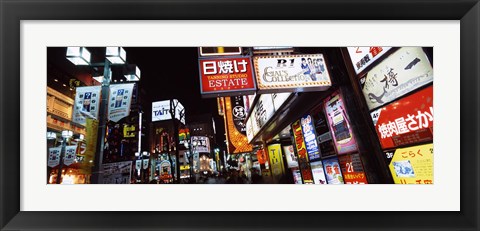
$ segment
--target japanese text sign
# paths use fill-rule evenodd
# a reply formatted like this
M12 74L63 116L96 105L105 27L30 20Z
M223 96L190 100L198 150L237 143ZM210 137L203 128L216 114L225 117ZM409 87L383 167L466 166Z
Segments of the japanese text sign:
M324 58L323 54L305 54L301 55L269 56L258 56L254 57L254 63L256 74L256 78L259 90L265 92L280 89L294 91L320 91L328 89L331 85L331 82L328 70Z
M352 64L354 67L356 74L358 74L368 67L370 65L376 60L389 50L392 48L390 47L347 47L348 53L349 53Z
M404 148L396 149L395 153L389 166L393 179L396 184L433 184L433 144L427 144L423 145Z
M309 115L305 115L305 116L301 118L301 122L303 135L306 146L307 152L309 157L309 161L312 162L320 159L320 150L317 141L316 135L314 129L313 120L311 116Z
M340 165L337 158L332 158L328 159L322 160L324 169L328 184L344 184L343 178Z
M279 178L283 175L285 171L284 166L282 155L281 146L280 144L273 144L268 146L269 165L271 168L273 177L279 180Z
M286 158L287 163L287 167L290 168L294 168L298 167L298 162L297 158L293 149L293 145L288 145L290 146L283 146L283 150Z
M101 86L91 86L87 87L77 87L76 90L75 101L73 109L73 116L72 121L79 124L86 125L86 119L89 118L96 119L98 118L100 98L101 92Z
M130 110L132 95L134 84L133 83L129 84L122 84L110 85L109 103L108 110L108 119L114 122L117 122L130 114Z
M388 57L370 70L365 77L360 80L363 89L362 90L368 106L370 110L376 108L392 101L412 91L433 81L433 70L429 60L421 47L406 47L400 49Z
M339 160L345 183L348 184L368 184L367 179L364 170L362 162L360 156L361 155L357 153L355 154L350 154L339 156Z
M386 106L376 110L371 113L373 123L383 149L429 141L433 140L433 86L430 86L413 94L396 101Z
M58 147L49 148L49 152L47 166L50 167L56 167L60 162L61 150L62 146Z
M243 98L242 96L235 96L231 97L225 97L225 113L226 125L228 144L227 148L229 154L235 154L248 152L252 152L252 145L248 144L246 133L246 126L245 121L246 115Z
M204 96L212 95L212 97L216 97L221 94L226 95L233 92L237 93L242 92L248 93L256 90L251 60L249 57L227 57L225 58L217 58L199 59L201 94Z
M298 162L300 170L301 170L303 181L306 184L313 184L313 178L310 166L308 162L308 156L305 144L302 133L301 123L300 120L298 120L292 124L292 128L294 135L294 141L298 156Z
M314 184L327 184L327 179L326 181L325 173L323 168L322 161L318 161L310 164L314 180Z
M209 138L205 136L191 136L191 141L193 145L194 151L194 152L201 153L206 152L210 152L210 149Z

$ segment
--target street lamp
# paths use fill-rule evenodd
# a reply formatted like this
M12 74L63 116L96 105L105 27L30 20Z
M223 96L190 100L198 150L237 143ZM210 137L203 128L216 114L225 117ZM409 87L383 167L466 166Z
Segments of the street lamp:
M111 77L111 73L110 65L124 65L126 62L126 51L121 47L106 47L105 60L103 63L90 63L90 53L85 47L67 47L67 59L76 65L88 65L94 67L104 67L104 73L103 78L97 78L96 80L101 82L101 98L99 112L99 122L97 136L97 146L95 154L95 162L91 182L94 184L98 184L100 180L101 171L103 159L104 146L107 118L107 108L109 96L109 89ZM140 80L139 72L138 70L138 75L135 81ZM133 80L127 79L131 81Z
M62 132L62 146L60 154L60 162L59 164L57 176L56 183L59 184L61 183L62 173L63 162L63 158L65 154L66 144L67 140L73 136L73 132L69 130L65 130L63 131Z

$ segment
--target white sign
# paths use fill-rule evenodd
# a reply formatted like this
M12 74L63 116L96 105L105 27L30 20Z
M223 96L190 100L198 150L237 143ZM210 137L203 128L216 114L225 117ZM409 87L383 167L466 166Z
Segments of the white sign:
M268 121L273 115L275 111L273 104L272 95L270 94L262 94L259 98L255 107L253 116L254 116L256 124L258 128L262 128Z
M142 167L142 160L136 160L135 165L135 169L140 170Z
M288 89L292 91L320 91L328 89L331 85L331 82L328 70L324 58L322 54L305 54L301 55L269 56L258 56L254 57L254 64L256 73L257 85L259 90L267 90Z
M290 168L294 168L298 167L298 163L297 158L294 152L293 145L288 145L290 146L283 146L283 150L287 161L287 167Z
M150 159L143 159L143 169L147 169L148 168L149 160Z
M400 49L388 57L369 71L364 80L360 80L364 83L362 90L369 109L373 109L390 102L412 91L433 81L433 70L429 60L421 47L406 47Z
M58 147L49 148L49 152L47 166L50 167L54 167L58 165L59 165L60 161L61 147L62 146Z
M76 156L76 153L77 145L70 145L65 147L65 155L63 159L64 164L67 166L71 165L75 160Z
M275 111L278 111L281 106L285 103L288 98L292 93L273 93L272 96L274 108Z
M193 147L194 152L199 153L211 152L210 151L210 149L209 138L205 136L192 136L191 139Z
M134 84L132 83L130 84L122 84L110 85L109 103L108 108L108 116L109 120L116 122L129 115L132 95Z
M101 86L90 86L88 87L77 87L76 89L75 104L74 102L72 121L79 124L86 125L86 118L98 119L100 98L101 94Z
M348 52L350 56L351 61L357 75L361 72L376 60L384 54L389 50L392 48L390 47L347 47Z
M170 111L170 100L166 100L162 101L154 102L152 104L152 122L172 119L172 117ZM185 113L183 105L176 99L174 99L173 102L174 105L178 105L176 107L175 118L181 121L181 123L185 124L185 116L180 117L180 115Z
M314 184L327 184L327 182L324 171L323 166L321 161L319 161L310 164L314 180Z
M102 165L103 171L103 184L130 184L131 177L132 163L131 161L123 161L125 162L120 162L104 164Z

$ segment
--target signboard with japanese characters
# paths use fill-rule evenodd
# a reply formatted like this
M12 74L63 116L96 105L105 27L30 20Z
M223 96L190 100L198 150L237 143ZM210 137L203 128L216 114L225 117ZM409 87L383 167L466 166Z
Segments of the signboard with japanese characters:
M423 145L397 149L396 150L389 166L393 179L396 184L433 184L433 144L427 144Z
M185 114L184 107L177 99L173 99L173 102L170 102L170 100L166 100L154 102L152 102L152 122L172 119L172 117L170 111L171 103L173 103L173 106L176 108L175 117L178 120L183 124L185 124L185 116L181 116Z
M254 116L256 124L258 128L262 128L269 120L273 115L275 111L274 108L271 94L264 94L259 97L259 98L255 106L254 112L252 115Z
M130 111L132 93L134 86L133 82L130 84L122 84L110 85L109 103L108 108L108 119L112 121L117 122L123 118L129 115Z
M314 123L315 130L317 135L317 141L320 149L320 153L322 157L327 157L331 156L336 155L335 147L326 117L322 106L315 108L311 113Z
M301 123L299 119L292 124L292 128L294 135L294 139L295 147L297 152L298 160L299 167L302 175L303 181L303 183L308 184L313 184L313 178L310 166L308 160L308 155L305 144L302 132Z
M317 141L316 135L314 129L312 117L308 114L301 118L301 122L303 135L306 146L307 152L309 157L309 161L312 162L320 159L320 152Z
M254 63L258 88L261 93L275 92L279 90L288 91L321 91L326 90L331 86L331 82L328 69L322 54L304 54L300 55L268 56L258 56L254 57Z
M337 152L337 154L343 154L352 152L357 151L357 144L351 127L349 118L346 111L346 108L343 102L343 98L339 91L336 91L330 96L325 99L324 104L326 116L328 120L329 125L333 138Z
M351 61L357 75L365 69L389 50L392 48L390 47L347 47L348 52L350 56Z
M283 146L284 155L285 155L287 163L287 167L290 168L297 168L298 166L298 162L297 157L295 154L293 145L289 145L287 146Z
M231 95L246 94L254 92L256 90L255 83L253 76L253 70L250 57L226 57L224 58L217 58L199 59L200 79L201 91L202 97L214 97Z
M98 119L99 107L101 91L101 86L91 86L87 87L76 87L75 104L74 102L72 121L79 124L86 125L86 118Z
M398 98L408 93L433 81L433 70L429 60L421 47L404 47L395 52L370 70L365 77L359 80L362 86L362 90L368 106L370 110L377 108Z
M271 167L272 175L277 182L285 172L283 160L282 155L281 144L272 144L268 146L269 166Z
M60 162L61 147L62 146L58 147L49 148L48 160L47 165L49 167L56 167Z
M366 184L368 183L360 156L358 153L354 153L356 154L351 154L343 155L338 157L343 175L344 180L346 184Z
M247 135L247 127L245 123L246 115L243 98L242 96L235 96L231 97L225 97L225 115L228 144L227 148L229 154L235 154L248 152L252 152L252 145L248 144L246 133Z
M191 136L191 141L194 147L194 152L201 153L205 153L205 152L209 153L210 151L210 149L209 138L205 136Z
M295 185L296 184L303 184L302 179L301 173L299 169L297 168L293 168L291 169L293 176Z
M159 170L160 179L165 180L172 178L171 169L171 163L169 161L165 160L160 163Z
M68 166L75 162L76 156L77 145L69 145L65 147L65 155L63 159L64 164L67 166Z
M378 109L372 112L371 115L376 131L383 149L413 144L423 142L428 142L433 140L433 86L430 86L394 102L384 107Z
M327 184L327 181L325 175L324 169L321 161L316 162L310 163L310 165L312 170L312 174L314 179L314 184Z
M337 158L330 158L322 161L323 163L324 169L328 184L344 184L344 182L342 174L340 165Z
M119 162L103 164L102 166L103 170L103 174L100 175L103 176L103 184L130 184L132 167L132 161L125 161L123 162Z

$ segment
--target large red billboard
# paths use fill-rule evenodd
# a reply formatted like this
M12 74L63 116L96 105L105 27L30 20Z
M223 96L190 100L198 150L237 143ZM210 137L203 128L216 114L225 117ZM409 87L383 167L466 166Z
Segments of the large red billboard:
M223 58L219 58L199 59L199 63L201 91L202 95L216 97L220 95L232 95L228 93L239 92L248 93L256 90L253 74L252 63L250 57L227 57Z
M433 86L428 87L372 112L371 114L374 125L382 147L384 149L418 143L432 141L433 139Z

